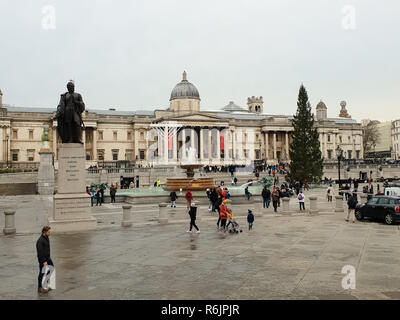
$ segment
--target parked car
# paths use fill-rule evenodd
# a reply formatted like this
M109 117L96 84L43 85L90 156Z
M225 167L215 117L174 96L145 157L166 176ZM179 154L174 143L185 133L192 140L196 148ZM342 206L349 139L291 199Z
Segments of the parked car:
M400 219L400 197L390 196L382 196L373 196L368 200L366 204L362 205L358 204L355 211L355 215L357 220L361 220L365 218L368 218L380 220L384 220L386 224L390 225L394 223Z

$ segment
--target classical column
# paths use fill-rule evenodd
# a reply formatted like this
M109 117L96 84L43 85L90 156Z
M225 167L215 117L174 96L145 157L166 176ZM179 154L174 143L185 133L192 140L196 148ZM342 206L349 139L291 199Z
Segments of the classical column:
M231 130L232 144L232 162L234 163L236 159L236 146L235 131L233 130Z
M175 129L174 127L171 136L172 142L173 156L173 158L172 156L174 162L177 162L177 154L178 136L178 128L176 127Z
M8 125L8 127L6 127L6 138L8 134L9 139L8 137L8 148L7 153L8 157L9 158L5 160L7 161L8 160L9 164L10 165L12 161L11 148L11 129Z
M220 144L220 128L217 128L217 160L219 165L221 151L220 148L221 147Z
M208 140L209 144L208 142L208 150L209 148L208 157L210 162L212 159L212 130L209 126L208 134L209 132Z
M268 139L269 139L268 131L266 131L264 135L265 135L265 159L268 160L269 156L269 143Z
M276 162L277 159L276 146L276 131L274 131L273 134L273 158Z
M168 141L169 143L168 136L168 125L165 125L164 130L163 148L164 154L163 153L164 158L164 162L167 166L168 162Z
M286 155L286 160L289 160L289 144L288 131L286 131L285 134L285 139Z
M324 157L325 159L329 158L327 156L327 138L328 134L326 133L323 135L325 136L324 143L325 144L324 147Z
M199 131L200 137L199 149L200 153L200 162L203 162L204 155L203 151L204 145L204 140L203 142L204 138L203 135L204 133L202 128L201 127Z
M92 144L93 154L93 160L96 161L97 161L97 141L98 137L97 132L97 128L93 128L93 140Z
M323 133L321 132L319 134L320 148L321 154L323 158Z

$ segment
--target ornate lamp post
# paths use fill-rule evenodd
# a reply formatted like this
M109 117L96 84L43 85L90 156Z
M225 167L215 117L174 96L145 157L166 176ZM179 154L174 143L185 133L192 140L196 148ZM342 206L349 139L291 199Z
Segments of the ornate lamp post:
M343 155L343 150L339 147L341 146L337 146L336 151L336 153L338 161L338 171L339 185L339 189L341 188L341 184L340 167L340 162Z

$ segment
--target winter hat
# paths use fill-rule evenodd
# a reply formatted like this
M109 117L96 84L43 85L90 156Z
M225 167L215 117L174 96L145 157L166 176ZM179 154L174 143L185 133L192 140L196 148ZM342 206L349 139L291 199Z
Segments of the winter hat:
M222 203L225 204L226 203L226 199L222 200Z
M252 210L248 209L248 213L252 213Z

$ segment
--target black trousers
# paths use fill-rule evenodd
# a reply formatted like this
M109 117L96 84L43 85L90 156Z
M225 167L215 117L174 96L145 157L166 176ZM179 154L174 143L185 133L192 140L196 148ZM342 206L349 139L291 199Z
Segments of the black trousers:
M111 195L111 203L115 203L115 195Z
M38 288L41 288L42 287L43 273L42 274L43 263L39 263L39 267L38 284ZM49 265L55 266L54 265L51 259L50 258L47 262L48 266Z
M226 227L226 221L228 220L224 219L221 219L221 228L225 229Z
M189 229L191 232L193 225L195 228L195 229L199 230L199 229L195 223L195 219L191 219L190 224L190 229Z
M303 202L299 202L299 206L301 211L302 209L305 210L305 203Z
M273 203L274 211L277 212L278 202L279 201L273 201Z

